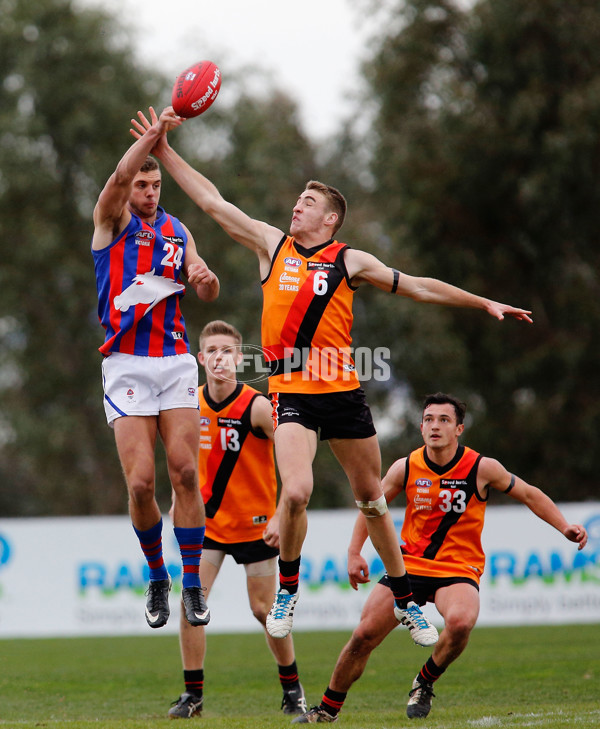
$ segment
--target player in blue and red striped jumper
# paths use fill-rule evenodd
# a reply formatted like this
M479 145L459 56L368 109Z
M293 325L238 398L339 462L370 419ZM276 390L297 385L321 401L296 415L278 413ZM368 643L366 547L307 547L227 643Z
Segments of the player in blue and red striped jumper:
M94 212L93 254L97 282L99 319L106 332L100 351L105 357L102 362L105 410L109 425L114 428L116 445L127 484L131 519L148 564L150 581L146 609L147 624L155 628L165 625L169 616L168 594L172 584L162 555L162 516L155 497L155 444L158 435L164 444L171 483L177 497L173 523L183 562L182 594L187 619L194 625L206 625L210 618L199 580L199 564L204 536L205 514L198 487L197 455L199 446L198 370L195 358L191 356L180 301L186 289L180 280L182 272L201 300L212 301L219 295L219 280L197 253L195 242L186 226L160 208L161 172L158 163L149 155L168 129L153 113L151 130L127 150L100 194Z

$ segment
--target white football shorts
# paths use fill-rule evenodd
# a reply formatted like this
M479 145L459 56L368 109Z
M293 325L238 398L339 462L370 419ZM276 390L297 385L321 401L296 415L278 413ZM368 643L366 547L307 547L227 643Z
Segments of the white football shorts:
M181 408L199 408L198 395L198 366L195 357L189 353L160 357L139 356L115 352L103 359L102 368L104 395L104 406L108 424L112 427L113 421L119 417L132 415L141 416L157 416L160 411Z

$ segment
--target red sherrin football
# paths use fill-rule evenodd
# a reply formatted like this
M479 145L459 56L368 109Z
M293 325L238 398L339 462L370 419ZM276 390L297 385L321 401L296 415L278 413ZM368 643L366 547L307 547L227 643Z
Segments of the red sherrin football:
M215 100L221 87L221 71L212 61L203 60L189 67L178 76L173 87L172 98L172 105L176 113L181 117L190 118L197 116L207 110Z

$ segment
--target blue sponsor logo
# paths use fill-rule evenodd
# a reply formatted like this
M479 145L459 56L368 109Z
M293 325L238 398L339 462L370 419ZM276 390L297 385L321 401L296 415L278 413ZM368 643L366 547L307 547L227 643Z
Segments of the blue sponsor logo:
M297 259L292 257L286 257L284 260L284 264L295 267L300 267L302 263L301 259Z
M600 585L600 515L594 515L584 525L588 533L588 544L583 551L574 551L575 543L561 551L551 550L533 550L522 555L510 549L493 552L488 556L489 571L491 584L494 585L503 579L508 579L512 584L517 586L535 582L547 585L566 584L573 582L590 585Z
M4 567L10 560L12 551L10 543L4 535L0 534L0 568Z
M415 485L418 487L424 487L428 488L432 486L432 482L430 479L424 478L420 478L415 481Z
M347 558L334 554L326 554L318 560L313 560L308 557L303 556L301 563L300 579L311 590L315 591L332 584L344 589L349 589ZM380 556L376 556L368 562L370 585L378 581L386 571Z
M142 594L146 591L149 578L149 569L147 563L143 562L134 563L125 561L114 564L109 564L99 561L82 562L78 567L77 581L80 595L84 596L90 591L98 591L107 598L125 590L130 590L137 594ZM168 571L173 581L173 590L177 592L182 570L180 563L167 564Z

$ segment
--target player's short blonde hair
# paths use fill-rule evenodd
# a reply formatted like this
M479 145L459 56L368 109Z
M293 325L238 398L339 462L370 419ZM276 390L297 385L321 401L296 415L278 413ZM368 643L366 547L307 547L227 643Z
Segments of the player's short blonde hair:
M242 345L242 336L238 330L232 325L222 320L213 320L205 325L200 334L199 339L199 348L202 349L203 341L210 336L223 335L232 337L238 345Z

